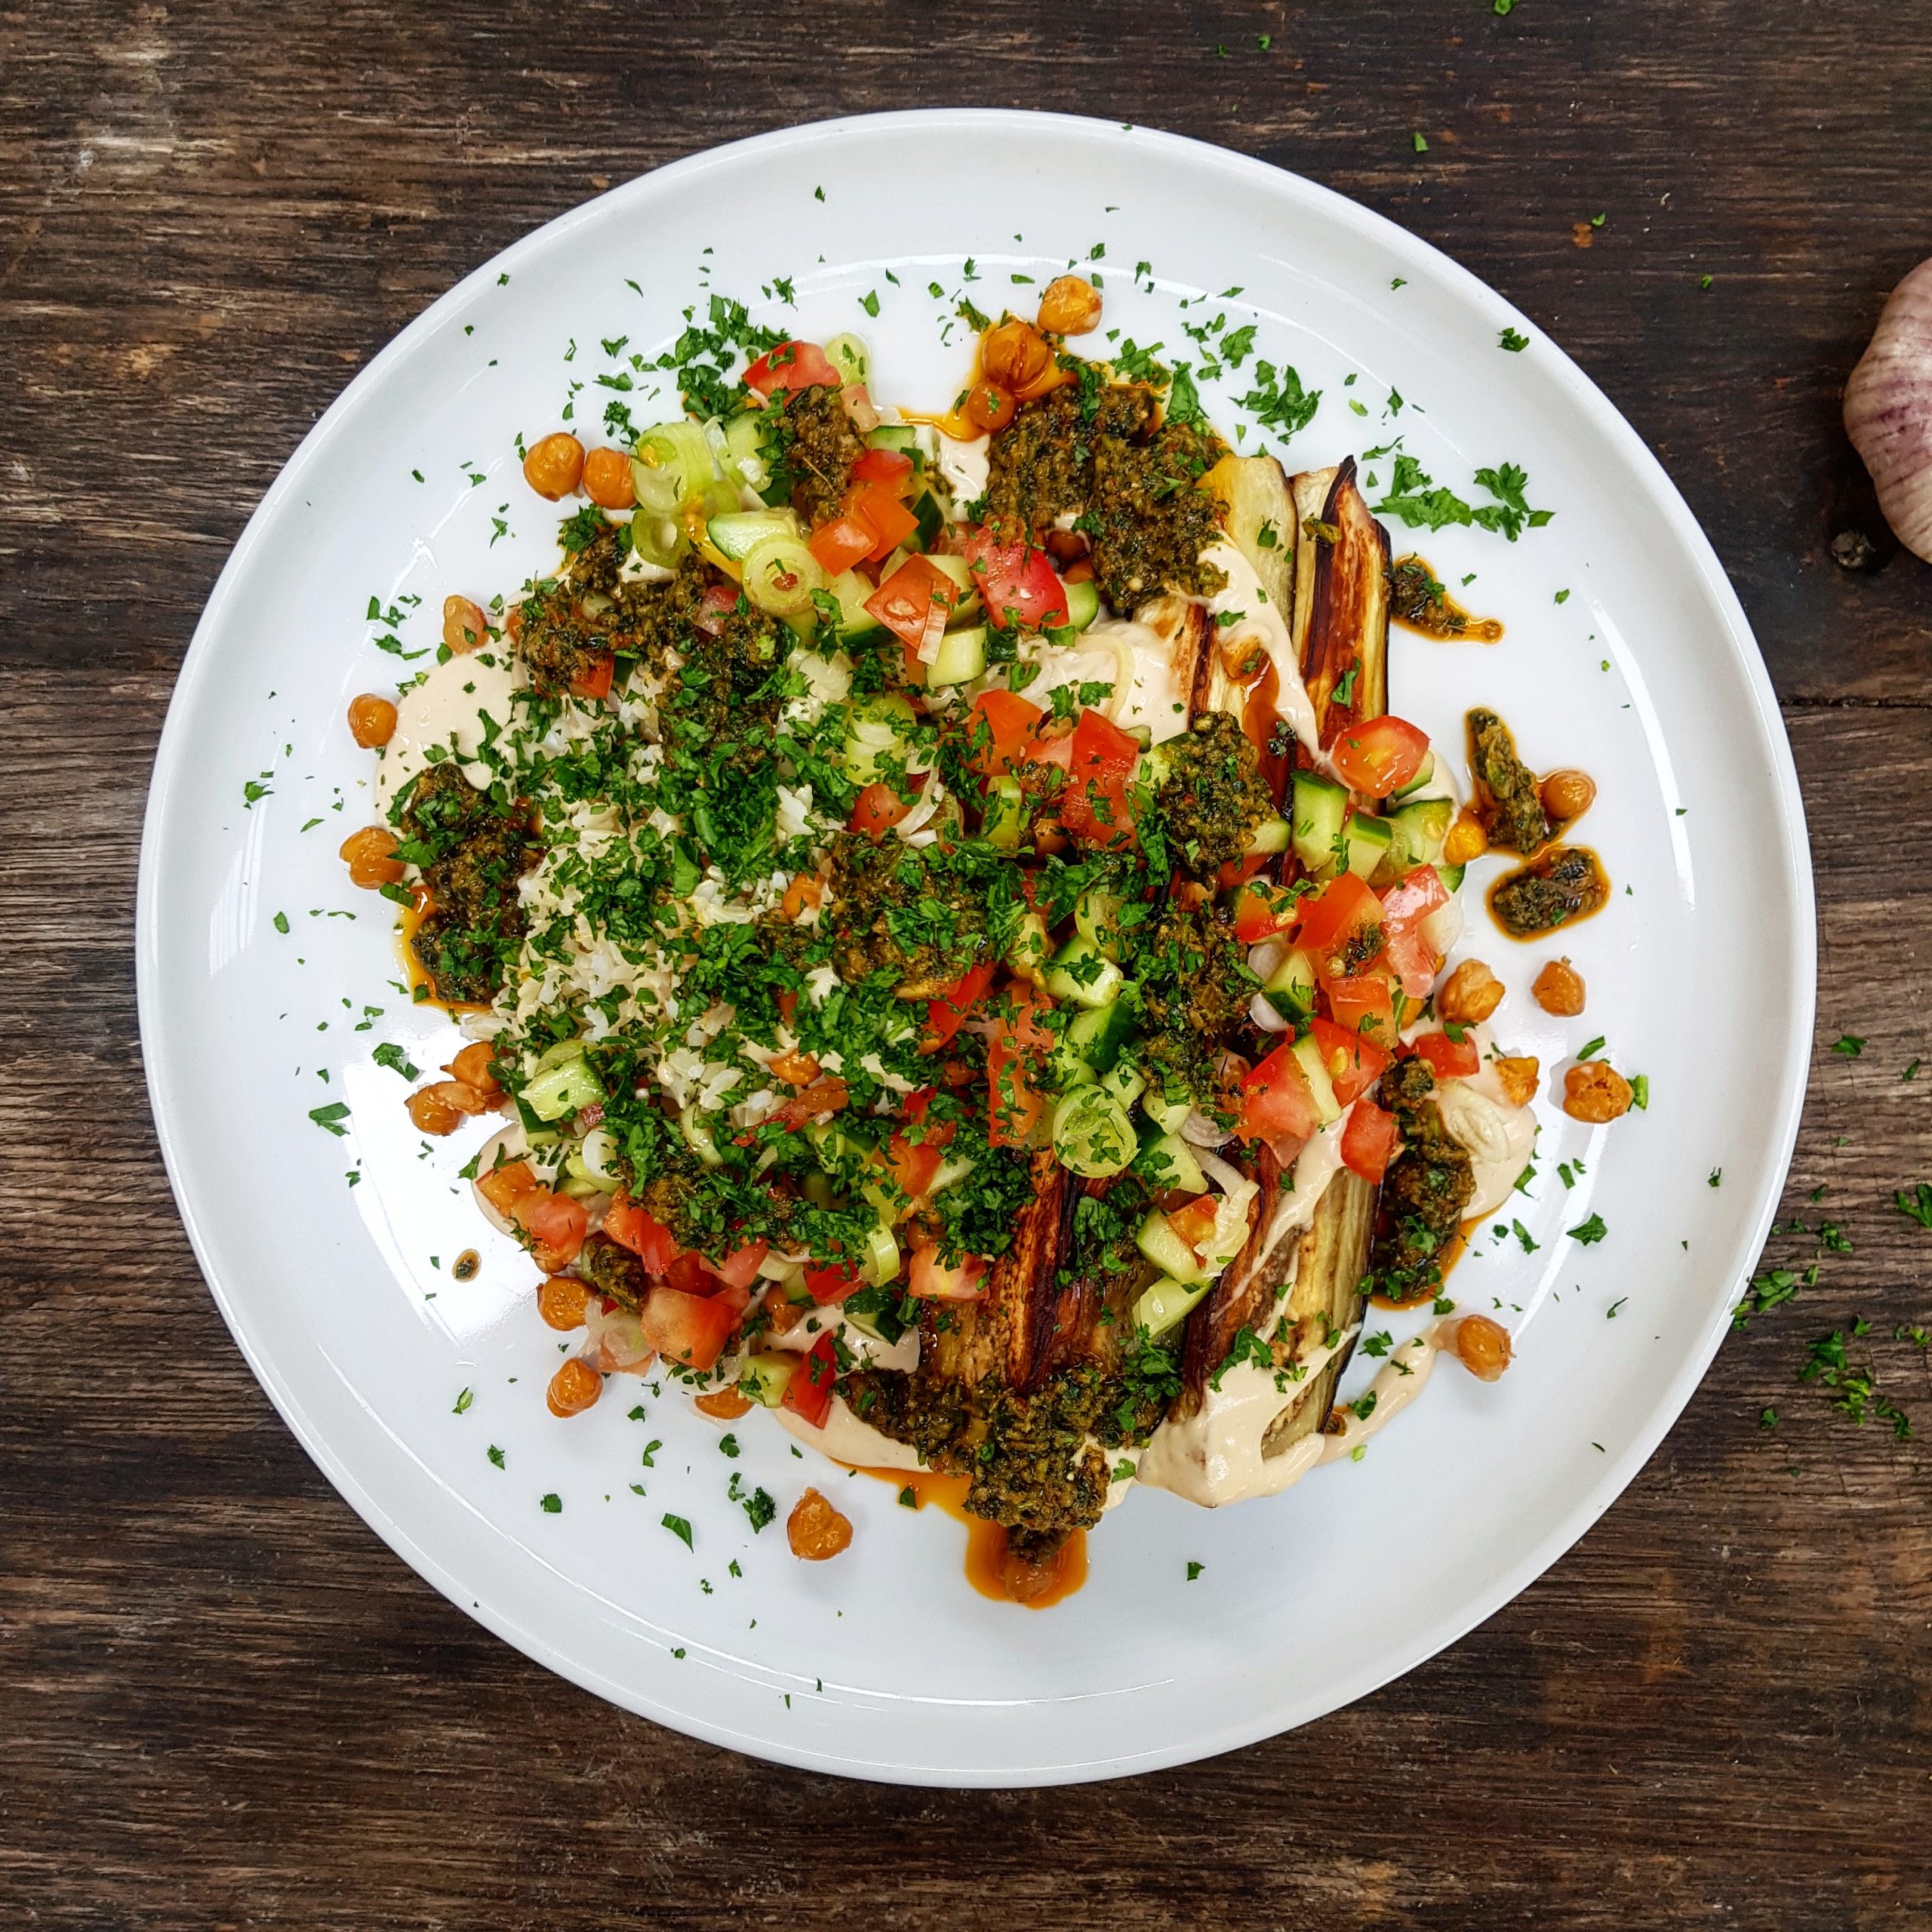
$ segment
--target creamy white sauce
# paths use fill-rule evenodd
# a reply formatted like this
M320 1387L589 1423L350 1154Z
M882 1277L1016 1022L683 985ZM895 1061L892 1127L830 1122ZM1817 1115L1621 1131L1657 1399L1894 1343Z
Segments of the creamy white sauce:
M1118 688L1108 707L1109 715L1124 728L1146 728L1154 743L1176 737L1186 731L1188 693L1177 687L1171 642L1149 626L1126 618L1097 620L1082 636L1082 645L1104 648L1131 672L1124 694Z
M1463 1211L1464 1219L1486 1217L1506 1203L1533 1152L1537 1134L1536 1121L1528 1109L1514 1106L1481 1090L1480 1074L1473 1079L1453 1079L1441 1083L1434 1097L1445 1131L1469 1152L1475 1192Z
M377 803L385 814L392 798L427 766L429 746L451 750L466 761L463 774L481 789L490 781L488 768L472 762L485 737L485 712L503 732L513 722L512 694L524 682L507 641L496 641L475 652L457 655L429 670L423 681L398 698L397 727L377 768Z
M1345 1419L1343 1428L1335 1434L1319 1434L1312 1439L1319 1444L1318 1463L1327 1463L1346 1459L1418 1397L1431 1376L1438 1349L1444 1346L1442 1323L1435 1323L1396 1346L1374 1377L1367 1392L1339 1411ZM1369 1411L1364 1417L1358 1409L1365 1403Z
M808 1352L823 1334L836 1334L860 1365L911 1373L918 1367L920 1348L918 1329L909 1327L894 1343L888 1343L848 1319L835 1304L814 1309L783 1334L774 1334L767 1339L774 1349L798 1352Z
M937 466L954 496L955 504L961 507L984 495L989 482L990 440L984 437L964 442L941 433L937 434Z
M924 1466L915 1450L889 1437L857 1416L839 1395L834 1395L823 1427L815 1427L792 1411L780 1409L771 1412L783 1426L801 1443L836 1461L851 1466L918 1470Z

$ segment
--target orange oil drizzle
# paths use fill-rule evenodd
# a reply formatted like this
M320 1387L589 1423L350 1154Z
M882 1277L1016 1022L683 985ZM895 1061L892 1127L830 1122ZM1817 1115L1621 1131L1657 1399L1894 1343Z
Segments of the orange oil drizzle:
M918 1508L934 1505L965 1525L968 1534L964 1574L975 1590L983 1596L1001 1602L1015 1602L1006 1581L1008 1533L1004 1528L968 1513L964 1506L969 1479L928 1472L866 1468L863 1472L888 1483L899 1492L912 1490ZM1083 1586L1088 1572L1085 1531L1076 1529L1070 1534L1055 1558L1054 1580L1044 1591L1023 1600L1026 1608L1040 1610L1062 1601Z
M402 909L397 925L398 949L413 1004L436 1007L454 1014L490 1011L488 1002L462 1002L443 1000L435 995L433 982L417 956L414 944L414 935L430 909L426 896L419 891L410 906Z

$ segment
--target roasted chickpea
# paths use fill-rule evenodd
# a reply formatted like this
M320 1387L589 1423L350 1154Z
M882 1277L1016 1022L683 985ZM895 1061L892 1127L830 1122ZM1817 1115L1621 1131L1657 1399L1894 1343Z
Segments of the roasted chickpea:
M1585 1009L1586 990L1584 980L1565 958L1546 962L1533 983L1532 992L1539 1004L1551 1015L1567 1017L1580 1016Z
M475 1041L462 1048L444 1069L453 1079L468 1085L481 1095L494 1100L501 1091L491 1070L494 1049L488 1041Z
M852 1524L815 1488L808 1487L790 1512L786 1525L788 1541L794 1554L802 1560L815 1561L829 1559L849 1547L852 1536Z
M509 1218L518 1198L538 1185L534 1174L527 1161L514 1161L497 1166L480 1175L475 1185L497 1214Z
M703 1414L717 1420L734 1420L746 1414L752 1406L751 1401L735 1387L727 1387L696 1398L694 1405Z
M1001 1557L1001 1578L1008 1598L1015 1603L1031 1603L1050 1593L1060 1580L1060 1555L1058 1551L1041 1559L1027 1556L1009 1545Z
M1438 1016L1448 1023L1465 1026L1486 1020L1494 1013L1505 995L1503 984L1483 962L1470 958L1459 964L1435 997Z
M595 1405L603 1390L602 1377L588 1363L580 1358L572 1358L562 1363L550 1381L546 1392L546 1404L552 1414L562 1418L577 1414Z
M803 917L807 910L819 906L825 898L826 882L815 874L801 872L794 875L786 890L780 908L784 917L795 923Z
M1481 821L1472 811L1466 808L1460 811L1446 836L1442 861L1447 866L1465 866L1487 850L1488 838Z
M1565 1072L1564 1111L1572 1118L1590 1124L1601 1124L1618 1118L1628 1111L1632 1102L1632 1091L1629 1083L1605 1063L1592 1061L1572 1066Z
M455 1103L446 1090L457 1083L439 1082L414 1091L407 1097L406 1109L413 1123L419 1132L435 1137L444 1137L455 1131L466 1116L466 1110Z
M1540 1074L1540 1062L1535 1056L1500 1057L1491 1063L1506 1100L1513 1106L1527 1106L1534 1097Z
M986 378L1009 391L1019 393L1029 388L1051 365L1053 349L1038 330L1023 321L1008 318L987 332L982 340L982 365Z
M1050 283L1043 294L1038 312L1038 328L1049 334L1065 336L1088 334L1098 327L1102 315L1102 297L1091 282L1076 275L1063 275Z
M593 503L606 509L619 510L630 507L635 501L630 458L623 451L605 446L589 451L583 460L581 487Z
M1553 771L1542 780L1538 793L1546 815L1552 820L1563 824L1581 816L1592 803L1597 791L1594 782L1586 773L1573 768Z
M553 502L577 490L585 466L584 448L575 436L560 431L542 438L528 451L523 466L526 481L538 494Z
M589 1296L587 1284L576 1278L563 1275L548 1275L538 1291L537 1304L540 1318L552 1329L566 1332L585 1325Z
M1475 1313L1461 1317L1453 1326L1453 1348L1457 1358L1470 1373L1487 1383L1498 1380L1512 1359L1512 1346L1509 1331L1489 1317Z
M475 601L457 594L446 598L443 611L443 643L452 654L459 655L474 651L488 641L489 632L485 612Z
M788 1332L804 1317L805 1308L792 1302L782 1287L775 1284L765 1290L760 1301L773 1334L781 1335Z
M347 863L352 884L365 889L375 889L383 884L401 881L407 868L395 855L397 843L395 834L386 826L371 826L352 833L340 847L339 856Z
M1055 562L1064 567L1081 561L1090 555L1090 544L1085 534L1072 530L1051 529L1045 532L1041 540L1042 546Z
M347 709L347 720L352 735L357 745L368 749L386 746L393 736L398 721L398 708L389 700L371 694L363 694L352 699Z
M819 1077L820 1063L814 1056L798 1051L777 1054L770 1063L769 1070L780 1080L795 1087L804 1087Z
M993 383L983 380L972 386L965 401L964 414L968 421L977 429L989 433L997 432L1011 422L1017 408L1016 399L1010 392Z

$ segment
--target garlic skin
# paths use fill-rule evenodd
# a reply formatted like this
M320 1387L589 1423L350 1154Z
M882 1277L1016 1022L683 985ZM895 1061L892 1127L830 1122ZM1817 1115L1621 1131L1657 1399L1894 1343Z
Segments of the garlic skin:
M1869 346L1847 383L1844 405L1844 429L1873 479L1881 510L1898 540L1924 561L1932 561L1932 259L1909 272L1897 286L1884 306Z

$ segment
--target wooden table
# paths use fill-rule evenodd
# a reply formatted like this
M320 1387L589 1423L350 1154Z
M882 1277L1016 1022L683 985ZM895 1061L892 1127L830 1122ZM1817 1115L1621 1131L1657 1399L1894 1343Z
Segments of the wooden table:
M1517 0L1281 4L660 5L72 0L0 15L0 652L7 693L0 1311L0 1924L80 1928L848 1926L1128 1925L1875 1928L1932 1920L1932 1533L1923 1452L1794 1381L1811 1338L1863 1314L1881 1385L1932 1428L1926 1356L1890 1332L1932 1318L1932 1235L1893 1211L1892 1190L1932 1174L1932 571L1890 546L1838 421L1839 389L1888 288L1931 245L1932 13L1887 0ZM721 140L838 111L967 102L1084 110L1193 134L1324 180L1450 250L1564 343L1663 456L1734 575L1776 679L1810 804L1823 932L1820 1041L1786 1213L1844 1229L1815 1286L1734 1339L1649 1469L1579 1548L1489 1625L1399 1684L1299 1734L1190 1769L1100 1789L953 1796L842 1785L743 1761L605 1708L488 1637L380 1546L310 1465L253 1382L204 1291L158 1165L140 1072L131 952L132 885L148 764L183 647L230 543L303 432L361 362L464 271L609 183ZM1878 540L1872 568L1843 568L1829 547L1846 531Z

